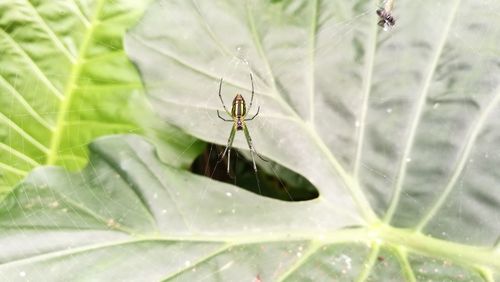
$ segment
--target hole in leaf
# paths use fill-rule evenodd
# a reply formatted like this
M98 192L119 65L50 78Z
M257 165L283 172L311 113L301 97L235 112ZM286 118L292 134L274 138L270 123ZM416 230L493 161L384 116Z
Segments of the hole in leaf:
M319 196L318 190L304 177L272 161L264 162L256 159L258 170L257 178L254 172L251 159L244 157L240 151L233 149L231 152L231 175L227 175L227 155L223 160L219 161L219 156L223 151L225 147L209 143L205 150L196 158L191 167L191 171L196 174L206 176L216 180L226 182L263 196L286 201L302 201L314 199ZM260 192L257 183L258 176L260 187Z

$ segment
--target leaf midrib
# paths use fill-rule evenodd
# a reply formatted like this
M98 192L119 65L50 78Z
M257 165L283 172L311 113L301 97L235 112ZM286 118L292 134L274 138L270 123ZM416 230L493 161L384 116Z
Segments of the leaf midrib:
M396 228L386 225L382 225L369 228L344 229L322 233L315 230L300 233L287 230L281 234L277 232L251 235L231 235L227 236L213 235L181 235L177 236L159 235L130 236L131 239L114 241L97 244L92 244L71 249L66 249L11 261L0 265L0 267L31 263L103 249L143 242L153 242L212 243L231 244L232 246L270 243L277 242L299 242L304 241L311 242L314 250L316 245L320 247L338 244L378 244L382 247L395 248L404 248L409 251L426 256L441 258L471 268L479 266L487 269L491 268L500 271L500 253L491 248L476 247L434 238L409 230ZM111 232L117 231L103 230Z
M55 129L50 142L50 147L47 156L46 165L52 165L56 164L60 147L67 114L71 105L71 101L77 87L76 82L81 73L83 63L95 29L99 22L99 17L104 5L105 0L98 0L93 13L94 16L89 27L88 28L85 33L80 50L71 69L69 78L65 86L64 90L62 103L60 105Z

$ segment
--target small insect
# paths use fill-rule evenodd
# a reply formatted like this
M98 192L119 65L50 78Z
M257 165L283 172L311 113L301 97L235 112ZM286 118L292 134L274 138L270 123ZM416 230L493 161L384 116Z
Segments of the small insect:
M378 23L378 25L384 28L384 30L387 30L395 25L395 20L394 18L389 11L384 8L381 8L376 11L376 12L380 19Z
M247 142L249 147L255 173L257 173L257 169L254 154L263 160L266 161L265 159L258 154L253 146L251 137L248 129L245 122L252 120L258 115L260 110L260 105L258 108L256 113L251 118L247 118L247 115L250 111L252 107L254 95L254 91L253 78L251 74L250 75L252 92L251 93L251 98L249 106L247 111L245 100L241 94L237 94L233 100L232 105L231 112L228 111L225 105L221 95L221 91L223 79L221 78L219 86L219 90L218 94L222 104L225 111L232 119L226 119L221 116L218 109L217 114L219 118L225 121L229 122L233 122L233 126L230 133L227 146L221 155L221 159L224 158L225 154L228 153L228 159L227 172L229 175L230 167L230 155L232 146L236 131L243 130Z

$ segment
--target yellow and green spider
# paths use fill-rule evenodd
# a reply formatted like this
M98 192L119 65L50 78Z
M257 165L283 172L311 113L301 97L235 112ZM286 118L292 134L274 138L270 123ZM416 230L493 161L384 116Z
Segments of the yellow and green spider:
M230 154L232 146L236 131L243 130L247 142L249 147L255 173L257 173L257 168L256 166L254 154L263 160L267 161L257 153L252 143L252 140L248 129L245 122L252 120L259 114L260 106L259 106L255 115L250 118L246 118L247 114L251 110L254 96L254 89L253 78L250 73L251 87L252 90L250 103L247 111L245 100L241 94L236 94L235 98L233 99L231 112L228 111L225 105L221 95L221 91L223 79L221 78L219 86L219 90L218 94L222 104L225 111L232 119L226 119L221 116L218 109L217 112L218 117L224 121L233 122L233 125L228 139L228 143L225 149L222 154L220 159L223 159L226 153L228 154L227 172L229 175L230 167Z

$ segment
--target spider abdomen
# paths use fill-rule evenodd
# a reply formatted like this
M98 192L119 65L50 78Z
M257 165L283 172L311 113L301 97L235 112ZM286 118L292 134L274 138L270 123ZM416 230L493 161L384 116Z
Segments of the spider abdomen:
M245 101L242 95L238 94L237 94L233 100L232 108L231 112L233 119L240 119L245 117L246 115L246 106Z

